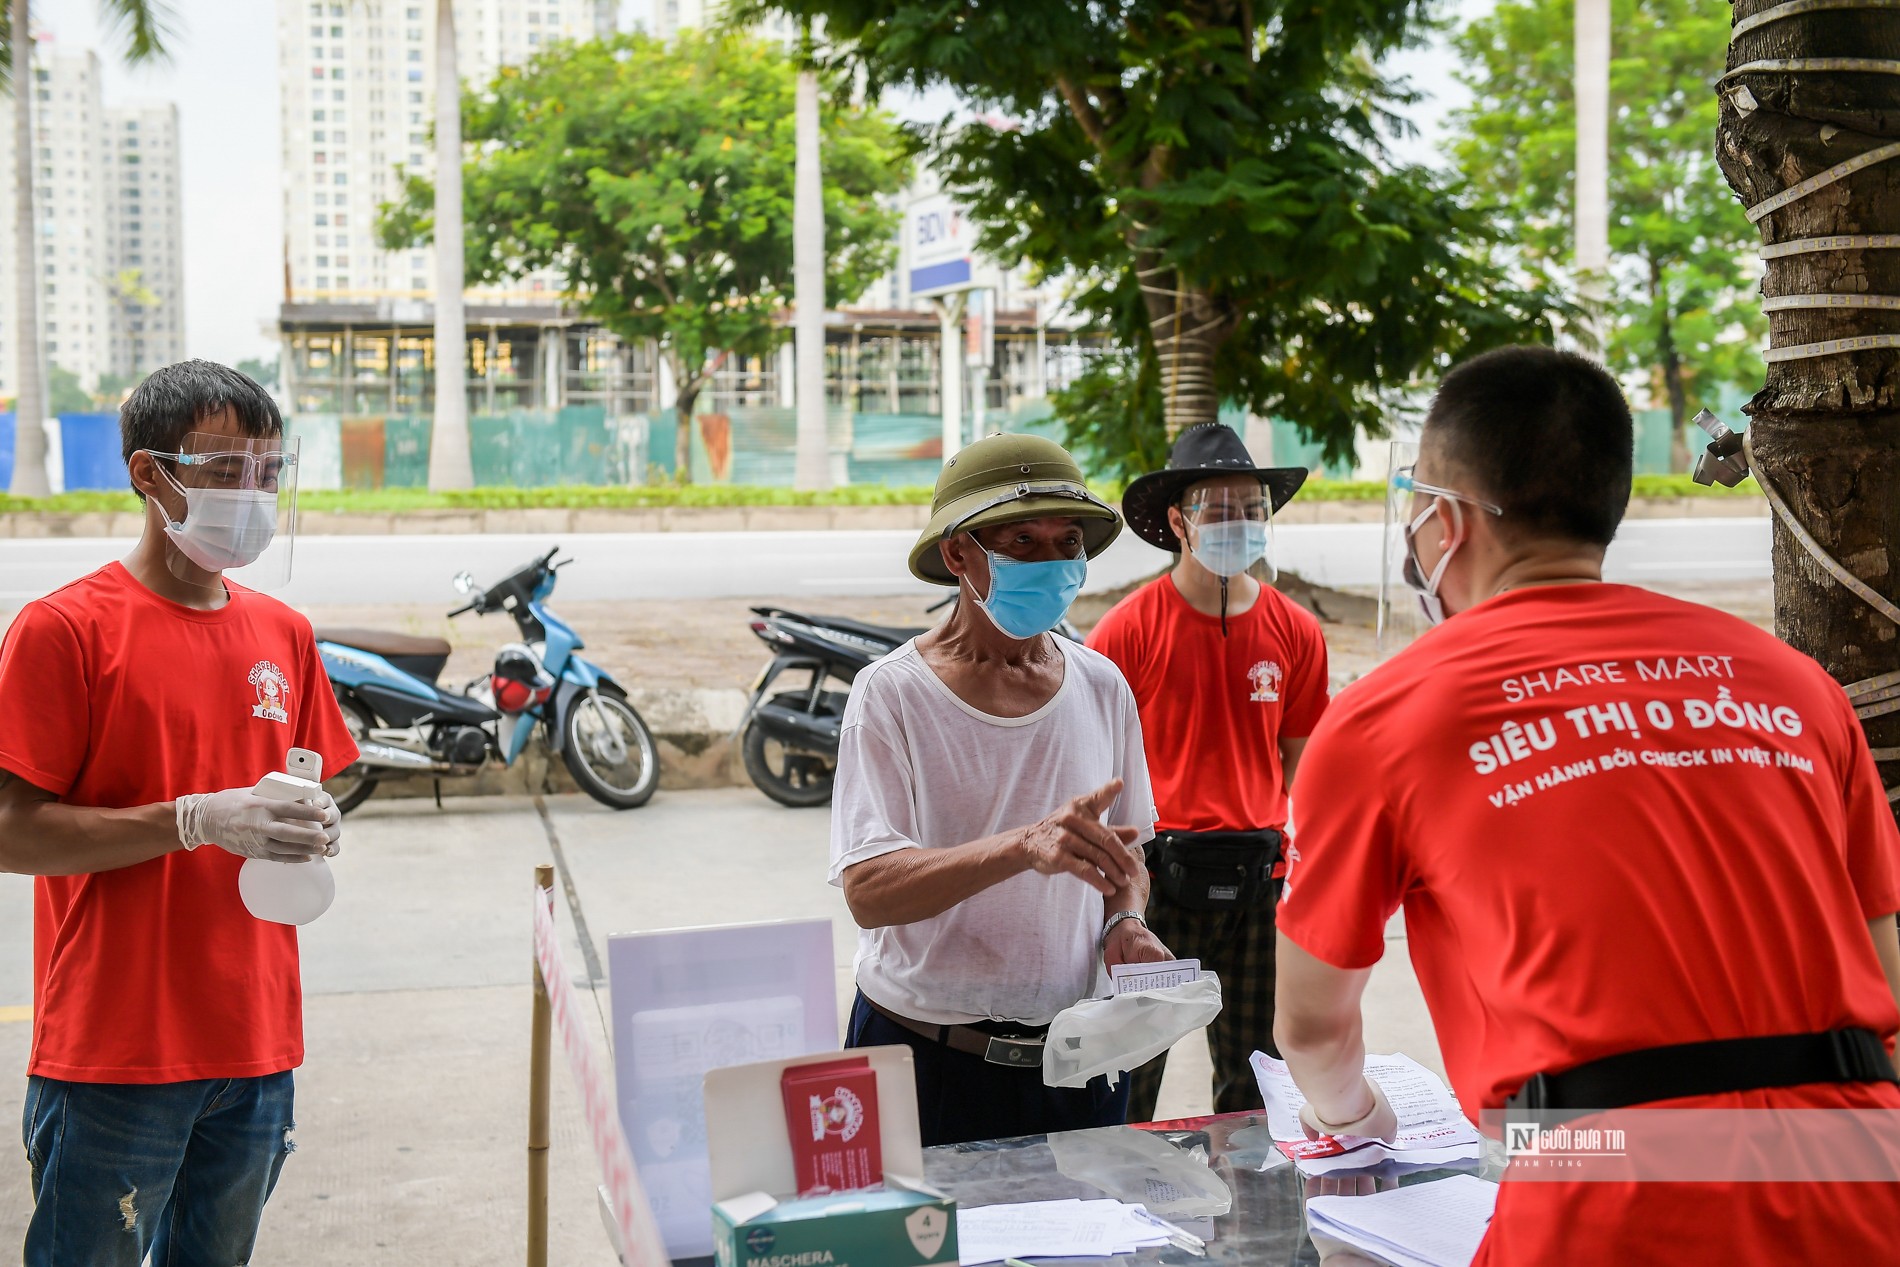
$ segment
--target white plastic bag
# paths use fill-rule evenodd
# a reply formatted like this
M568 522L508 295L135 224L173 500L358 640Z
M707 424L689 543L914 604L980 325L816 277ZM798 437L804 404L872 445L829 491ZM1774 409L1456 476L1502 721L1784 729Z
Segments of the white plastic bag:
M1094 1186L1111 1197L1145 1206L1152 1214L1168 1219L1216 1218L1230 1212L1233 1196L1226 1182L1202 1160L1179 1149L1158 1135L1127 1127L1110 1127L1049 1134L1048 1139L1060 1175Z
M1096 1075L1106 1075L1112 1087L1121 1073L1136 1069L1189 1033L1208 1025L1221 1011L1221 986L1215 973L1203 972L1197 980L1168 988L1079 1002L1058 1014L1051 1023L1043 1050L1043 1077L1047 1086L1080 1088Z

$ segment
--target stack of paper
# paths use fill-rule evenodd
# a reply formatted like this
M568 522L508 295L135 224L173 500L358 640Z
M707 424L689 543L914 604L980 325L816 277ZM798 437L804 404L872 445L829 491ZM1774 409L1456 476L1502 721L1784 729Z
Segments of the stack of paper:
M1314 1238L1325 1237L1362 1250L1397 1267L1468 1267L1485 1233L1496 1200L1497 1185L1466 1175L1404 1186L1365 1196L1322 1196L1307 1200L1308 1223Z
M1134 1253L1144 1247L1166 1245L1179 1231L1149 1215L1142 1206L1116 1200L1062 1200L959 1208L956 1215L960 1265L966 1267L1016 1258L1103 1257Z
M1397 1115L1399 1130L1395 1143L1344 1136L1307 1140L1298 1115L1305 1101L1283 1062L1256 1051L1251 1059L1265 1102L1270 1133L1282 1151L1308 1176L1392 1162L1402 1168L1433 1168L1482 1158L1482 1140L1441 1078L1403 1054L1366 1056L1365 1070L1382 1088Z

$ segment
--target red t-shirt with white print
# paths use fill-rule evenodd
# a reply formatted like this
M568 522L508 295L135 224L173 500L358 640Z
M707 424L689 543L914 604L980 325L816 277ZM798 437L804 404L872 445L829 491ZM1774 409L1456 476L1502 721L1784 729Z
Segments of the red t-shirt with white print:
M126 808L254 783L283 767L290 746L318 751L326 771L340 771L358 756L322 667L309 621L282 603L226 581L231 601L215 611L194 610L162 599L115 562L21 609L0 648L0 767L73 805ZM304 1057L296 929L251 917L240 898L236 879L243 860L209 844L110 872L35 879L34 1030L29 1074L77 1082L151 1083L266 1075L297 1067Z
M1382 956L1388 919L1403 906L1407 941L1453 1088L1470 1117L1500 1106L1528 1077L1635 1050L1707 1040L1863 1027L1891 1041L1900 1020L1866 925L1900 910L1900 836L1858 722L1843 692L1813 661L1735 617L1628 586L1584 584L1512 590L1451 619L1339 694L1305 750L1293 804L1295 850L1277 922L1281 935L1340 969L1365 969ZM1508 1170L1479 1264L1889 1261L1900 1217L1900 1184L1511 1182ZM1827 1084L1675 1100L1671 1108L1900 1108L1900 1086Z

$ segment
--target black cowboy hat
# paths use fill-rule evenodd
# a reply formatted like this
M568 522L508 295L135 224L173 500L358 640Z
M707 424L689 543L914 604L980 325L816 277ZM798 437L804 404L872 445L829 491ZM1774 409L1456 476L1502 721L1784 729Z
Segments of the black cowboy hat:
M1206 480L1231 475L1253 475L1269 492L1272 508L1276 513L1292 498L1308 476L1307 467L1257 467L1242 440L1230 427L1219 423L1205 423L1186 429L1176 438L1166 469L1139 477L1128 486L1122 500L1123 515L1129 529L1145 542L1178 553L1182 544L1169 525L1167 513L1189 486Z

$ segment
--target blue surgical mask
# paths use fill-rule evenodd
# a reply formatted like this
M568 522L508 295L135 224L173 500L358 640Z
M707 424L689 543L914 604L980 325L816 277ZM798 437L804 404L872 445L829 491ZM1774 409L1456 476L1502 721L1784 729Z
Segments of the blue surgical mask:
M1244 572L1265 555L1268 541L1268 526L1265 522L1234 520L1200 525L1197 529L1197 542L1192 551L1194 558L1211 572L1220 577L1232 577Z
M1062 621L1083 585L1088 564L1085 551L1075 558L1024 563L986 550L990 566L991 584L989 597L977 600L977 605L1005 635L1023 641L1053 630Z

